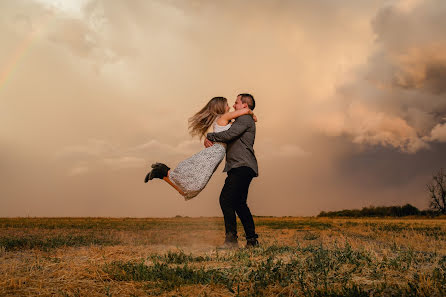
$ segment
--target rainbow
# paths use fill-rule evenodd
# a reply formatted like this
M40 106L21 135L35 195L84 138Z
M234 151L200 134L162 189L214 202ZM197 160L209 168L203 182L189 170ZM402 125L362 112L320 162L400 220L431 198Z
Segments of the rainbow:
M47 23L50 16L46 16L46 18L33 30L26 36L21 41L13 52L11 56L6 60L8 61L4 67L0 68L0 91L6 83L11 77L20 61L31 48L33 42L39 35L43 30Z

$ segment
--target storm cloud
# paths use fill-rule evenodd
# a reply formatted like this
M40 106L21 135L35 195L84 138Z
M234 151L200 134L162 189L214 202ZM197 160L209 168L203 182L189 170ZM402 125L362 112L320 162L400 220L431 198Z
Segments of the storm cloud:
M381 7L371 21L372 28L375 34L374 49L366 63L357 69L355 78L339 86L334 101L335 107L329 111L325 125L329 126L327 132L337 135L346 133L356 143L394 147L403 152L412 153L429 148L431 143L436 141L445 142L444 126L446 110L446 42L444 35L446 4L441 1L395 1Z
M253 213L259 215L313 215L322 210L407 203L423 208L427 206L424 187L432 172L446 161L443 156L446 141L445 96L446 58L445 39L441 32L445 24L446 4L440 1L239 1L142 1L87 0L60 7L51 0L26 1L18 0L0 2L0 160L1 216L172 216L176 215L203 216L221 215L217 199L225 178L221 166L200 196L186 203L178 194L160 181L144 184L143 179L151 163L163 161L171 167L203 147L201 142L188 136L187 119L214 96L227 96L230 106L240 92L252 92L256 98L257 136L255 148L259 163L260 175L252 184L249 201Z

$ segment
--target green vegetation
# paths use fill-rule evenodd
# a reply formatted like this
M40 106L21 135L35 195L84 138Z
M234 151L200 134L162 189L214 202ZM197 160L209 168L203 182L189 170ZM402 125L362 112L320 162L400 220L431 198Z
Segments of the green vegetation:
M118 261L105 265L104 271L108 273L113 280L120 281L150 281L146 285L147 288L154 288L166 290L171 290L176 287L188 284L223 284L231 291L232 282L228 279L223 270L214 269L206 270L202 267L198 269L189 268L187 264L181 266L171 267L164 263L156 262L152 265L148 266L142 262L139 263Z
M162 256L157 254L151 255L151 260L154 261L161 261L167 264L180 264L192 262L199 262L210 261L210 257L208 256L199 256L195 257L190 254L186 254L181 250L177 252L172 251L168 251L167 254L163 255Z
M203 259L185 255L182 251L169 253L165 255L153 254L148 259L154 260L152 264L146 264L143 258L140 262L128 262L114 261L105 265L103 269L114 281L130 281L143 282L145 289L154 294L166 293L185 285L215 284L224 286L228 292L236 293L236 296L264 296L276 289L296 296L371 296L418 296L417 292L424 289L418 283L420 275L414 272L406 281L397 285L386 281L386 274L392 271L400 273L418 269L427 264L434 264L435 268L428 274L433 283L428 295L432 296L442 294L446 288L446 256L440 257L434 253L425 253L407 249L395 248L391 257L378 258L364 249L353 249L347 241L344 246L337 246L329 249L321 244L315 245L290 247L274 245L247 250L236 250L222 258L217 255L213 257L207 256L206 262L230 262L231 266L218 269L207 269L205 264L195 268L192 264L197 261L201 263ZM358 278L366 278L371 280L366 284L358 282ZM288 255L287 260L282 259L281 255ZM258 256L264 256L263 260L258 260ZM182 261L172 261L172 259L182 259ZM160 262L163 258L165 262Z
M314 220L304 220L300 221L283 219L279 220L275 219L276 220L266 220L266 219L258 222L256 225L260 226L264 226L268 227L272 229L308 229L323 230L332 227L332 224L327 222L322 222Z
M106 237L101 237L91 234L89 235L58 235L50 237L46 237L33 235L27 235L23 237L9 236L4 236L0 237L0 247L8 251L16 250L37 249L45 251L52 249L63 247L69 247L73 246L77 247L81 246L100 245L105 246L117 244L119 242Z
M150 218L146 219L132 218L125 218L121 219L115 218L0 218L0 228L41 229L47 229L51 230L56 229L96 230L111 230L134 231L157 229L161 228L164 230L168 229L175 230L179 228L202 227L203 221L207 220L213 222L213 224L208 224L208 228L215 228L219 229L224 227L223 222L219 221L215 222L211 218L207 219L193 218L188 218L176 217L178 218L164 219L156 219Z

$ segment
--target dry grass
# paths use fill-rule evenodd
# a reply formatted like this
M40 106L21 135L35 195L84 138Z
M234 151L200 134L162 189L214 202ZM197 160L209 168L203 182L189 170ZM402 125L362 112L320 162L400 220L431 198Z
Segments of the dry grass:
M353 219L305 218L255 218L261 246L257 248L224 251L216 250L215 246L222 243L224 231L222 218L123 219L105 218L18 218L14 219L0 219L0 296L206 296L444 296L446 292L446 221L427 219ZM240 236L244 232L239 225Z

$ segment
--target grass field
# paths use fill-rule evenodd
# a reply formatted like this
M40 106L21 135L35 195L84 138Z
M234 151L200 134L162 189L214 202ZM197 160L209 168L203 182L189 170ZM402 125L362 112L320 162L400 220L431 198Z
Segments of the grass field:
M255 217L261 247L250 249L218 250L214 247L223 242L224 228L222 218L119 219L108 218L0 218L0 296L241 296L446 296L446 219L339 219L317 218L275 218ZM239 223L240 247L244 246L243 231Z

